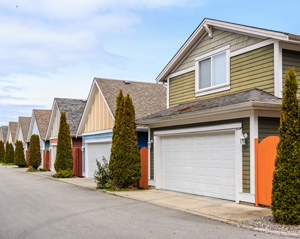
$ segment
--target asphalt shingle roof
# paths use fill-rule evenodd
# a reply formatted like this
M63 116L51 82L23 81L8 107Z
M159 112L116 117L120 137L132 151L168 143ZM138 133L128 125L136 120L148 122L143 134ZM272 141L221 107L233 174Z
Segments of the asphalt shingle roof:
M116 104L116 96L119 94L119 90L122 89L124 95L129 93L133 101L135 109L135 117L138 119L162 110L166 108L166 99L167 95L166 87L160 84L142 82L118 80L107 79L99 78L95 78L113 114L115 114Z
M29 128L30 127L31 117L19 117L19 121L20 125L22 131L23 139L27 140Z
M188 113L205 110L232 105L249 102L266 102L281 103L281 99L264 91L258 89L255 89L242 92L224 96L214 98L210 99L202 100L190 103L181 104L177 106L149 115L143 118L138 119L139 122L144 120L157 119L170 116L181 115Z
M41 139L45 139L49 122L51 114L51 110L40 110L34 109L33 111L35 119L37 123L38 128L40 136Z
M65 112L66 114L67 122L69 123L70 127L70 132L71 136L75 136L81 119L86 103L86 100L76 99L56 98L55 99L56 102L60 112Z

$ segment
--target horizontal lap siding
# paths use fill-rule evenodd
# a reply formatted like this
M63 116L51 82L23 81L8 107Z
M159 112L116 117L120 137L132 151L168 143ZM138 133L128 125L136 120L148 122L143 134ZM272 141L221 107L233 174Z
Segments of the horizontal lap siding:
M288 50L283 50L283 83L284 85L284 80L286 72L289 68L290 67L295 67L296 73L298 77L298 83L300 86L300 52ZM298 90L298 97L300 94L300 90Z
M265 138L269 136L279 136L279 132L280 120L279 118L260 117L258 119L258 128L259 142L260 142Z
M265 91L274 95L274 59L273 44L267 46L230 58L231 69L230 70L230 90L220 92L199 97L195 97L195 71L190 72L170 79L169 84L169 99L170 107L177 106L175 105L206 99L213 98L221 96L240 92L257 88Z
M234 51L242 48L259 42L263 40L261 39L242 35L235 33L220 30L216 29L213 29L213 37L214 38L210 39L207 34L201 41L192 51L182 63L175 71L183 70L184 69L189 67L194 66L194 61L195 57L199 56L219 48L227 45L230 44L231 51Z
M243 132L248 134L247 144L243 146L243 192L246 193L250 193L250 145L249 140L250 136L249 123L249 118L244 118L242 119L229 120L214 122L204 123L200 123L189 125L172 126L170 127L154 128L150 129L150 140L154 140L154 131L167 130L176 129L180 129L196 127L207 126L223 124L238 122L242 122L242 126ZM150 149L150 179L154 181L154 146L153 143Z

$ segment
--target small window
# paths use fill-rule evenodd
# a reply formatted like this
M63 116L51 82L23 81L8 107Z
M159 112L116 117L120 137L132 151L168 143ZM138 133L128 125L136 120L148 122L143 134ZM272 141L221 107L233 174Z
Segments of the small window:
M227 80L226 79L226 52L224 52L199 62L199 89L202 89L214 86L223 85L221 84L226 84Z
M195 92L197 97L198 96L218 92L224 90L229 90L229 60L228 51L222 51L211 53L211 55L207 55L197 58L195 63L196 65L196 87Z

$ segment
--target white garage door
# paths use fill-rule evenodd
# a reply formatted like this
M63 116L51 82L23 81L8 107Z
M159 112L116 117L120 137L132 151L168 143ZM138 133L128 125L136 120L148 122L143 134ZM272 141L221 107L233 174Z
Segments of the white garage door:
M51 148L51 165L50 170L54 172L55 172L55 168L54 165L56 158L56 149L57 149L56 145L52 145Z
M87 177L92 178L94 177L94 174L97 169L96 159L100 162L102 163L102 159L103 155L105 157L107 161L109 161L111 148L111 142L107 143L89 143L88 146L88 150L86 155L87 157L87 165L86 163L87 169Z
M220 133L207 135L201 134L162 137L162 188L177 191L231 200L236 200L235 193L235 137L233 133Z

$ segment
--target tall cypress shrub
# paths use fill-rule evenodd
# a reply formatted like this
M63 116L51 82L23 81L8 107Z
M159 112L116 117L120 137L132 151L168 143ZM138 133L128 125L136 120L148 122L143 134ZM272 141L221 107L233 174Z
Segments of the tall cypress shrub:
M72 170L73 168L73 158L71 144L70 128L69 125L66 120L66 116L65 112L62 112L60 117L59 134L58 132L57 150L56 159L54 164L56 172L58 172L62 170Z
M277 146L277 156L275 162L275 169L273 175L272 200L271 205L272 213L276 222L286 224L300 224L300 132L299 109L297 97L298 83L296 73L294 68L290 68L286 73L283 94L281 109L281 116L279 132L280 140Z
M24 150L22 142L17 140L16 142L16 146L14 156L14 164L20 167L25 167L26 165L25 159Z
M4 158L5 152L4 145L3 141L0 141L0 162L4 162Z
M41 164L41 157L40 144L40 140L38 135L34 134L33 134L30 139L29 150L29 164L32 168L37 169Z
M122 92L121 91L117 99L117 106L122 107L121 109L116 109L116 114L118 118L115 118L115 124L119 124L114 127L113 136L113 143L111 156L113 156L113 161L110 163L111 177L118 187L127 187L140 179L141 175L140 155L134 121L135 119L135 112L132 100L128 93L125 98L121 96Z
M7 142L6 145L5 155L4 160L5 163L13 163L14 161L14 151L13 146L12 144Z
M111 175L112 178L116 178L120 173L118 168L116 167L116 163L117 157L119 154L121 142L120 139L121 123L123 111L123 108L124 96L121 88L116 99L115 119L113 130L112 142L110 159L109 162L109 168Z

